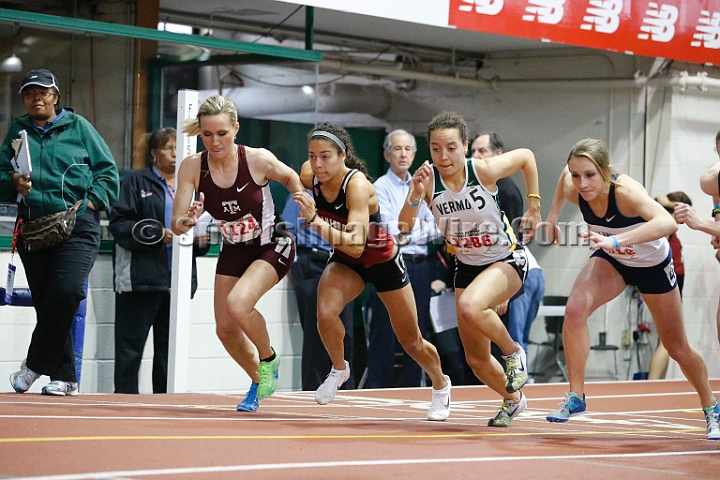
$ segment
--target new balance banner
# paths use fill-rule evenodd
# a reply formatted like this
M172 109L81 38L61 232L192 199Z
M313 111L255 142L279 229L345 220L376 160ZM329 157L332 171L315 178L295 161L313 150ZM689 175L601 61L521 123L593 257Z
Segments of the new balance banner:
M476 0L450 0L449 24L457 28L486 32L640 55L716 65L720 65L720 0Z

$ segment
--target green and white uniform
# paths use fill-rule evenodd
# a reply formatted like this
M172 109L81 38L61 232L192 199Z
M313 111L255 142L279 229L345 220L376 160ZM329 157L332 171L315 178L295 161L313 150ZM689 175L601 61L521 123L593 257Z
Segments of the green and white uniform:
M446 186L440 174L433 166L434 176L431 209L434 217L446 241L453 249L459 261L467 265L482 266L506 259L516 248L518 244L515 234L506 216L499 206L497 191L491 193L480 181L470 158L465 163L466 183L459 192L453 192Z

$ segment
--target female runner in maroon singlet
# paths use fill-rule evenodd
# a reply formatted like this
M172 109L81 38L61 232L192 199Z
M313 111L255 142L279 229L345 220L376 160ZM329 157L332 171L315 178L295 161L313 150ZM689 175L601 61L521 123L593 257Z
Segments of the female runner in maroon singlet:
M330 374L316 392L315 397L318 404L327 404L334 398L338 389L349 377L349 364L344 360L343 341L345 330L339 315L347 303L353 300L364 290L366 282L373 283L388 311L393 329L403 348L428 373L433 385L432 403L427 415L428 420L442 421L448 417L450 410L450 379L443 374L438 353L432 344L423 339L419 329L415 301L404 263L392 236L379 223L379 209L375 189L367 178L364 162L354 155L351 138L345 129L337 125L325 123L313 129L309 136L309 160L302 166L301 179L305 187L313 189L314 198L304 191L293 194L308 228L313 228L334 247L334 251L322 275L318 289L318 328L323 342L333 364Z
M297 174L267 150L235 145L234 140L239 128L236 109L231 100L221 96L211 96L201 105L196 119L188 123L184 131L191 135L200 134L206 150L186 158L179 168L172 224L174 233L183 234L195 225L204 208L219 221L223 238L223 244L216 270L214 293L214 306L218 337L229 354L251 378L252 384L244 401L237 407L239 411L255 411L259 404L258 399L272 395L277 387L279 359L272 347L264 317L255 307L260 298L288 272L294 259L294 246L291 237L276 234L277 217L268 184L269 180L275 180L286 186L291 193L304 190ZM199 191L200 199L191 203L194 191Z

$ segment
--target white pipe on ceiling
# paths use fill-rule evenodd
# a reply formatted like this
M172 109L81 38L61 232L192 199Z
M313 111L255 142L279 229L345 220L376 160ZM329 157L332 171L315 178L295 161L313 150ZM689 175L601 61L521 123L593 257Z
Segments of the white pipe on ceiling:
M527 89L610 88L637 88L645 86L677 86L683 91L692 86L696 86L702 91L707 91L711 88L720 88L720 79L709 77L706 72L699 72L693 77L686 71L674 77L648 79L644 77L637 77L633 79L597 79L515 80L504 80L498 79L488 80L413 71L370 65L361 65L332 60L323 60L319 63L321 68L346 73L353 73L392 77L475 88L497 90L522 88Z
M297 113L304 113L316 111L323 113L344 113L348 112L363 113L381 117L387 113L391 103L391 96L389 91L381 86L336 83L328 85L320 85L317 90L313 87L240 87L223 90L223 95L231 99L236 106L239 115L245 117L259 117L271 115ZM217 89L201 90L199 96L201 101L208 97L217 93Z
M391 107L391 91L379 85L362 85L343 83L333 83L315 88L309 85L302 87L237 87L224 90L223 94L233 100L241 117L259 117L275 115L312 112L329 113L362 113L382 118ZM500 81L494 82L488 87L485 82L473 81L466 79L454 79L454 84L469 85L482 88L492 88L499 90L523 88L528 89L608 88L677 87L682 91L695 87L704 92L714 89L720 89L720 79L708 77L705 71L692 76L687 72L682 72L678 76L650 79L640 76L633 80L626 79L606 80ZM405 72L398 70L396 76L418 80L434 81L453 78L415 72ZM216 88L200 91L200 100L217 93ZM390 70L379 67L371 67L375 75L382 75L379 70ZM356 71L348 66L348 71Z

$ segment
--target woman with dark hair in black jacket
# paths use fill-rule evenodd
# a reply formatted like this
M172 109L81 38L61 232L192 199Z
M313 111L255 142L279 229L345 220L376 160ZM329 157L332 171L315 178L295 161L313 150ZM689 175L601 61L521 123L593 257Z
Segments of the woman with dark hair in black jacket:
M153 358L152 381L154 393L167 393L167 384L171 275L173 234L169 227L174 202L176 131L172 128L161 128L151 135L148 146L154 162L144 169L132 171L122 182L120 195L110 214L110 230L115 240L114 258L115 320L115 359L114 384L116 393L139 393L138 376L144 348L150 328L152 327L154 352ZM205 241L202 247L194 246L191 295L195 293L197 286L195 256L205 254L209 248Z

